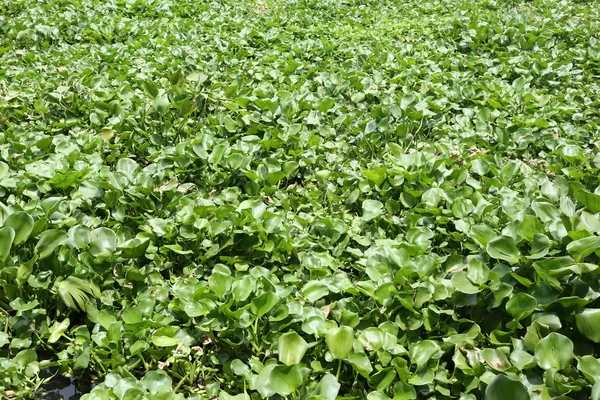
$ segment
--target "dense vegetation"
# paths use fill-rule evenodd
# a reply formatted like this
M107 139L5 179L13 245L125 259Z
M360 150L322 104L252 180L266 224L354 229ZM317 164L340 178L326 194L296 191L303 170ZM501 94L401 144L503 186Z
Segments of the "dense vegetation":
M84 399L336 399L600 399L600 179L600 3L596 1L330 0L283 0L276 2L177 0L11 0L0 3L0 388L4 397L39 397L42 369L99 383Z

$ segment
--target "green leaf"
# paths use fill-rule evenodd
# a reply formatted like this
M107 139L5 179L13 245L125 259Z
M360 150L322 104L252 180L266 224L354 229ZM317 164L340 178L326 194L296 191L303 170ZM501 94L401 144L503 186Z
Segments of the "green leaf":
M481 354L487 365L488 365L492 368L497 371L503 371L511 366L506 356L501 350L487 348L482 350Z
M523 91L526 81L525 77L521 76L520 77L514 80L512 84L513 88L514 88L515 92L519 93Z
M141 311L139 307L135 307L125 310L122 314L122 319L125 324L134 324L142 322L143 318L142 312Z
M13 228L9 227L0 228L0 262L5 262L9 256L11 252L11 248L15 237L15 232Z
M152 335L152 342L155 346L160 347L171 347L179 345L182 341L181 339L175 336L177 334L178 328L174 326L169 326L157 329Z
M165 114L169 111L170 105L170 103L167 97L162 96L160 97L155 98L153 105L156 111L161 114Z
M354 332L352 328L348 326L342 326L335 328L329 329L326 334L326 343L329 350L333 356L339 359L344 359L353 351Z
M568 338L558 333L553 332L539 341L535 348L535 357L539 367L545 370L554 369L560 370L569 367L573 359L573 342Z
M257 297L252 300L251 305L251 309L259 318L267 313L278 303L278 299L276 295L272 292L268 291Z
M59 323L54 322L56 323L51 327L50 328L50 337L48 338L48 342L51 343L55 343L61 338L65 331L69 328L70 324L70 322L69 318L65 318L64 320Z
M381 186L386 179L387 175L387 168L383 167L379 167L381 168L376 168L372 170L362 169L361 171L367 178L378 186Z
M580 313L576 314L576 324L577 328L582 335L588 339L596 343L600 343L600 309L585 309Z
M68 237L67 233L61 230L55 229L45 230L41 235L40 238L36 246L39 256L42 259L47 257L52 254L57 247L64 244L68 241Z
M69 276L64 280L58 283L57 288L59 296L64 303L71 309L85 311L86 307L86 303L89 299L89 295L96 297L100 296L99 291L92 283L84 281L81 279L73 276Z
M485 391L485 395L484 400L505 400L509 399L514 400L529 400L530 398L528 391L522 383L505 375L501 374L495 377L488 385Z
M533 238L533 242L531 246L531 254L526 258L531 259L539 259L547 255L552 245L552 243L546 235L542 234L535 234Z
M287 396L296 390L303 382L303 377L300 369L296 366L280 366L278 365L271 370L269 377L270 384L275 392L282 396Z
M474 294L479 292L482 290L478 286L473 284L468 278L468 272L464 271L460 271L455 273L454 273L451 279L452 284L456 289L457 291L468 294Z
M90 347L86 346L81 353L77 357L74 363L73 364L73 369L77 371L85 370L89 366L90 354Z
M236 121L231 118L231 117L227 115L224 119L224 125L227 132L231 133L235 133L237 130L237 125Z
M533 241L535 234L544 234L544 227L535 216L531 215L525 215L519 224L518 233L521 237L530 242Z
M427 365L428 361L433 357L437 355L441 350L440 346L436 342L432 340L422 340L411 347L409 352L409 356L412 362L416 364L419 368Z
M520 370L530 369L536 366L537 364L535 360L534 356L525 351L521 350L514 350L510 355L510 360L512 364Z
M156 371L148 371L141 380L141 382L144 387L153 397L161 393L168 393L172 391L172 380L166 372L161 370Z
M150 244L150 239L141 237L137 237L126 241L116 248L121 251L121 256L128 258L137 258L143 256L148 248Z
M219 400L250 400L250 399L249 395L245 393L241 393L234 396L229 394L222 390L219 394Z
M506 309L511 316L517 321L520 321L531 314L537 307L537 300L532 296L528 294L524 293L519 293L512 296L509 300L506 305Z
M586 354L585 356L578 358L578 363L577 368L585 375L587 379L594 383L600 381L600 361L592 356Z
M9 227L13 228L15 232L14 243L16 245L21 243L27 240L33 229L34 225L34 219L27 213L22 211L9 215L8 217L4 222L4 227Z
M32 363L36 361L37 359L37 355L35 350L33 349L27 349L21 351L15 355L12 361L18 365L23 369L23 368L27 367L27 365Z
M373 368L368 356L364 353L353 353L348 356L347 360L359 374L366 378L368 378L370 374L373 370Z
M208 280L209 286L214 293L220 298L224 296L226 292L230 289L234 279L233 277L223 272L218 271L214 271L211 275Z
M482 122L484 122L484 123L489 121L491 117L491 111L486 107L484 107L480 109L477 114L477 118Z
M341 386L335 376L329 373L326 373L318 384L315 389L314 394L318 396L321 396L321 400L335 400L337 397Z
M599 249L600 249L600 236L590 236L581 239L570 242L567 246L567 252L573 257L576 262L580 262L586 257Z
M117 248L119 240L117 236L114 231L108 228L102 227L94 230L90 232L90 252L94 257L98 257L107 258L113 255Z
M359 338L361 342L365 347L373 349L374 351L378 351L383 347L385 339L385 335L384 331L378 328L372 327L368 327L361 332Z
M488 243L486 247L486 251L491 257L509 262L511 264L516 264L519 260L520 253L516 246L514 241L511 237L505 236L499 236Z
M600 195L584 190L576 190L574 193L574 197L592 213L596 213L600 212Z
M363 214L362 218L366 221L369 221L380 216L382 213L384 207L382 203L376 200L365 200L362 204Z
M366 398L368 400L390 400L390 398L384 393L380 391L375 391L369 393Z
M279 361L288 366L294 365L300 363L308 348L307 342L299 335L296 332L292 331L279 336L278 343Z
M600 400L600 382L597 381L593 386L591 391L591 395L590 400Z
M472 238L482 246L485 247L491 241L498 236L496 232L490 227L485 225L475 225L471 227L471 229L468 235Z
M272 364L266 366L260 370L260 372L256 378L255 385L256 389L264 399L273 396L276 392L272 386L272 382L270 378L271 373L277 366L276 364Z
M157 96L158 96L159 91L158 90L153 82L147 80L142 82L145 90L149 93L152 98L154 98Z
M328 287L325 283L318 281L313 281L311 280L306 283L302 289L302 292L307 300L310 302L314 302L328 295L330 291Z

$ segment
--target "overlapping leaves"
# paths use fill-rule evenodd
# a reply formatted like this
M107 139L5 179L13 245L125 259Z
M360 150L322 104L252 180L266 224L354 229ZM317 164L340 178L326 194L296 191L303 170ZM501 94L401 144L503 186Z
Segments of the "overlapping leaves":
M51 368L61 374L99 383L86 399L181 398L253 399L275 397L316 399L516 398L598 398L600 367L597 350L599 314L600 154L597 69L600 52L597 2L461 2L450 0L395 2L270 1L256 2L47 1L33 4L18 0L0 4L0 281L0 385L6 397L39 397L40 371Z

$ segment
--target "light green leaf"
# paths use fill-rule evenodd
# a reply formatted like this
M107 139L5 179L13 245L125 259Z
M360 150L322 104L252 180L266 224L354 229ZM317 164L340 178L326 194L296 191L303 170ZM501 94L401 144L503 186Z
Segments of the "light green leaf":
M369 221L380 216L382 213L384 207L382 203L376 200L365 200L362 204L363 214L362 218L366 221Z
M167 114L165 113L169 110L170 104L170 103L167 97L161 96L162 97L157 97L154 101L153 105L156 111L161 114Z
M352 328L348 326L342 326L335 328L329 329L326 334L326 343L329 350L336 358L343 359L347 357L352 352L354 337L354 332Z
M9 215L8 217L4 222L4 227L9 227L13 228L15 232L14 243L16 245L21 243L27 240L33 229L34 225L34 219L27 213L22 211Z
M522 383L505 375L501 374L495 377L486 388L484 400L505 400L509 399L514 400L529 400L530 398L528 391Z
M50 326L50 331L51 333L49 339L48 337L48 342L51 343L55 343L61 338L65 331L69 328L70 324L70 322L69 318L65 318L64 320L59 323L55 322L51 328Z
M251 310L259 317L267 313L278 303L278 299L276 295L272 292L268 291L257 297L252 300L251 305Z
M548 237L544 234L535 234L533 238L533 242L531 245L531 252L529 256L526 257L529 259L539 259L547 255L552 245L552 243Z
M577 367L591 382L595 383L600 380L600 360L597 359L590 355L585 355L585 356L578 358L578 363Z
M576 326L580 333L588 339L596 343L600 343L600 309L585 309L584 311L576 315Z
M510 355L510 360L512 364L520 370L530 369L537 365L534 356L525 351L521 350L514 350Z
M11 248L15 237L15 232L13 228L9 227L0 228L0 262L5 262L9 256L11 252Z
M600 195L584 190L576 190L574 193L575 198L590 211L593 213L597 213L600 212Z
M488 226L484 225L473 225L468 235L477 242L484 247L492 240L498 236L494 230Z
M347 360L359 374L366 378L368 378L370 374L373 370L373 368L368 356L364 353L353 353L348 356Z
M567 245L567 252L574 258L576 262L580 262L586 257L599 249L600 249L600 236L590 236L577 240L573 241Z
M535 348L535 357L538 364L543 370L555 369L559 370L569 367L573 359L573 342L568 338L558 333L553 332L539 341Z
M459 292L468 294L472 294L479 293L482 289L478 286L473 284L468 278L468 272L464 271L459 271L454 273L451 279L452 284Z
M250 400L250 396L246 393L241 393L234 396L235 395L230 395L224 391L219 392L219 400Z
M280 366L278 365L271 370L269 377L270 384L274 391L282 396L287 396L296 390L303 382L303 377L300 369L296 366Z
M520 254L516 246L514 241L511 237L505 236L499 236L488 243L486 247L486 251L491 257L509 262L510 264L514 264L518 262Z
M335 400L337 397L341 386L334 375L326 373L321 380L315 389L314 394L318 396L321 396L321 400Z
M148 371L141 380L142 385L146 388L151 395L155 396L161 393L168 393L172 391L172 379L165 371L159 370L153 371Z
M70 276L57 284L57 289L59 296L64 303L71 309L85 311L86 307L86 303L89 299L89 295L96 297L101 297L98 288L90 282L81 279L74 276Z
M519 225L518 233L521 237L530 242L533 241L534 235L544 233L544 227L535 216L529 214L524 216Z
M308 348L307 342L299 335L295 332L291 331L280 336L278 342L279 361L288 366L294 365L300 363Z

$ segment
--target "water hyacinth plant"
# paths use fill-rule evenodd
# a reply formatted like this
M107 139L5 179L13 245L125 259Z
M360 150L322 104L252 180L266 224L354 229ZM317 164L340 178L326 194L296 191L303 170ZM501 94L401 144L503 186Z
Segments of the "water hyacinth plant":
M82 400L185 399L343 399L600 399L600 285L598 267L600 260L600 5L598 1L318 0L196 1L186 0L13 0L0 3L0 394L5 398L44 398L55 375L74 379L85 393Z

